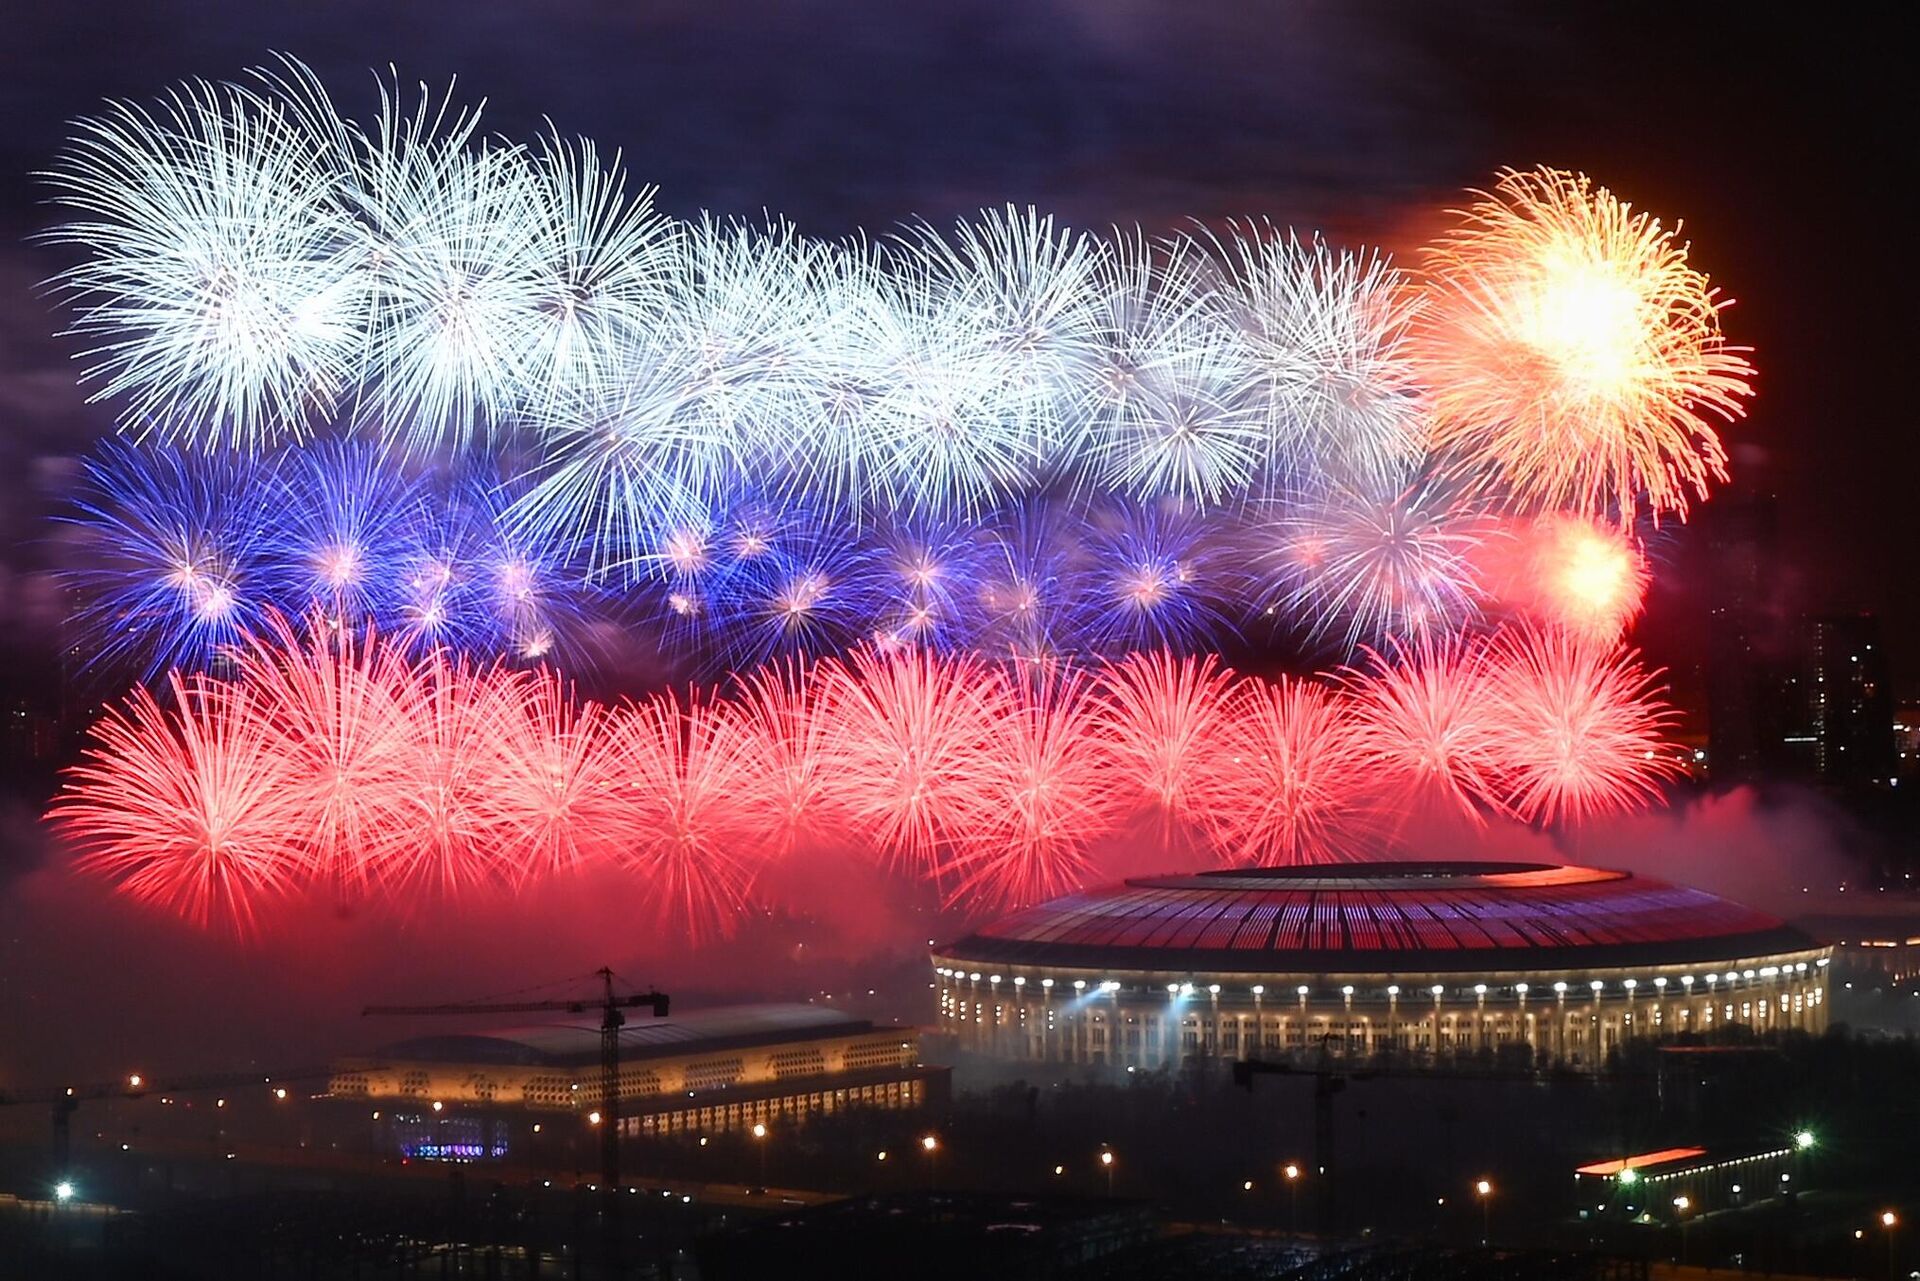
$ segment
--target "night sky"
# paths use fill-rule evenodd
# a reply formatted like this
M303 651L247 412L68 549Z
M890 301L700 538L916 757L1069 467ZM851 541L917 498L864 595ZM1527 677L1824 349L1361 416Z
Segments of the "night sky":
M147 100L184 77L233 78L282 50L312 64L349 111L366 110L379 68L486 99L491 128L524 140L546 119L620 149L672 214L782 212L816 235L884 229L914 214L940 224L988 205L1036 203L1085 228L1255 215L1405 251L1433 228L1437 213L1503 165L1581 168L1637 205L1684 220L1696 263L1738 300L1724 321L1761 370L1751 419L1729 431L1738 487L1780 498L1785 595L1802 609L1876 609L1890 618L1897 687L1920 694L1920 577L1913 568L1920 453L1907 384L1916 276L1906 201L1892 194L1916 133L1902 38L1864 21L1751 6L1260 4L1132 1L650 0L402 0L272 3L255 0L45 0L10 7L0 99L0 645L6 690L28 685L53 650L60 610L45 574L49 519L77 455L112 425L109 407L83 405L57 309L37 288L62 262L29 238L55 218L32 174L53 162L69 120L116 96ZM152 919L79 924L100 902L26 871L42 861L30 803L0 811L0 1025L39 1021L43 1043L14 1049L99 1053L75 1009L124 1001L128 1038L179 1036L198 1048L235 1044L249 1019L287 1044L338 1045L354 999L382 991L405 956L414 990L472 991L537 955L543 974L600 965L598 948L521 921L481 958L427 944L441 933L423 920L383 935L351 922L237 967L225 946ZM1685 686L1696 682L1706 611L1696 527L1662 533L1653 605L1638 641ZM1602 860L1676 838L1677 827L1655 815L1589 851ZM1722 824L1743 877L1758 880L1745 810ZM1821 839L1768 818L1766 831L1797 850ZM231 983L220 1011L202 1010L193 993ZM24 1065L0 1046L0 1069Z
M1463 187L1486 183L1499 165L1583 168L1633 202L1685 223L1699 265L1738 301L1725 319L1732 340L1754 346L1760 373L1752 417L1729 433L1739 487L1780 496L1785 598L1800 609L1878 609L1890 617L1898 686L1920 690L1920 581L1911 558L1920 449L1904 398L1915 272L1904 206L1890 191L1916 124L1896 59L1904 43L1867 21L1816 23L1765 7L1146 4L1143 0L786 3L648 2L258 4L236 0L21 5L8 22L13 63L0 81L0 523L8 548L0 577L9 648L28 658L47 645L58 612L41 577L47 507L70 471L63 460L110 425L106 408L82 406L56 310L35 288L60 262L25 239L52 218L32 175L52 161L69 119L116 95L147 99L183 77L235 77L281 50L308 60L352 111L368 106L377 67L486 100L493 129L526 139L544 120L619 148L670 213L785 214L816 235L886 227L915 214L939 222L1006 201L1039 204L1084 227L1257 215L1406 250ZM1660 540L1661 571L1642 644L1686 684L1699 655L1704 595L1686 531Z

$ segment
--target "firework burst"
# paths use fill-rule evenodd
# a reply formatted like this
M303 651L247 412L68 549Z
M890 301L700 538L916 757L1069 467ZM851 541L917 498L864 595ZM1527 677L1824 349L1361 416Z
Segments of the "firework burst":
M1498 749L1504 773L1502 790L1514 812L1527 821L1545 824L1570 823L1640 808L1658 797L1660 784L1680 770L1662 735L1673 718L1670 709L1651 694L1654 679L1634 653L1592 644L1560 630L1521 629L1504 634L1492 657L1498 669L1493 695L1501 709Z
M1208 832L1223 862L1234 864L1292 865L1363 857L1376 816L1375 803L1361 784L1367 760L1357 718L1328 688L1310 681L1284 677L1276 682L1237 685L1222 715L1219 738L1221 791L1231 801L1204 815Z
M82 852L81 869L105 876L132 898L164 908L197 925L219 924L247 933L255 924L255 911L290 891L309 869L287 836L306 816L303 796L269 720L256 714L237 687L174 674L167 684L173 705L164 707L147 689L137 689L124 708L109 712L96 728L96 741L50 814Z
M1461 214L1461 224L1428 253L1428 301L1414 350L1433 405L1436 446L1489 469L1523 504L1568 507L1582 514L1680 513L1726 475L1726 452L1710 419L1738 418L1753 369L1721 336L1718 314L1724 305L1703 274L1688 265L1688 247L1659 223L1581 175L1544 169L1505 172L1492 191Z

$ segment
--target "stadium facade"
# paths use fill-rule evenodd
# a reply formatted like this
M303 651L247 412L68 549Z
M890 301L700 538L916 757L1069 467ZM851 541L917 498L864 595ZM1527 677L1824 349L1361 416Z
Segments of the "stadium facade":
M1596 1068L1625 1042L1730 1028L1823 1030L1826 1024L1830 949L1775 917L1701 891L1616 871L1544 864L1471 862L1382 862L1236 870L1140 879L1084 891L1014 913L933 952L940 1025L963 1049L1007 1060L1147 1069L1172 1067L1195 1058L1370 1058L1385 1054L1416 1061L1485 1058Z

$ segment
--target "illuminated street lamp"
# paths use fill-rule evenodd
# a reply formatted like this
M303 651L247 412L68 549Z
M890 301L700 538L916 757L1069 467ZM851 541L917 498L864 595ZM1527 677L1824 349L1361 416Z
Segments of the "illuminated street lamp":
M1689 1224L1688 1211L1692 1204L1689 1196L1682 1194L1673 1198L1673 1204L1680 1229L1681 1245L1679 1262L1681 1267L1686 1267L1688 1258L1688 1230Z
M1490 1242L1490 1206L1493 1186L1490 1180L1483 1178L1476 1182L1474 1190L1480 1201L1483 1214L1483 1227L1482 1246L1487 1246Z
M936 1135L926 1134L920 1140L920 1146L927 1158L928 1175L930 1192L936 1190L937 1153L940 1146Z
M1797 1150L1802 1151L1810 1150L1815 1146L1816 1138L1812 1131L1803 1129L1796 1132L1794 1136L1794 1145Z
M1887 1274L1890 1281L1896 1276L1895 1241L1895 1230L1899 1222L1897 1214L1889 1208L1880 1214L1880 1223L1885 1231L1887 1243Z
M756 1122L752 1127L751 1132L759 1150L760 1188L764 1191L767 1184L767 1149L768 1127L763 1123Z
M1289 1162L1283 1168L1283 1173L1289 1193L1290 1205L1290 1232L1298 1234L1298 1193L1302 1169L1297 1163Z
M66 1203L74 1197L76 1189L74 1184L67 1180L62 1180L55 1185L54 1192L56 1200L61 1203Z
M1099 1160L1106 1173L1108 1196L1112 1197L1114 1190L1115 1166L1115 1158L1112 1150L1102 1150Z

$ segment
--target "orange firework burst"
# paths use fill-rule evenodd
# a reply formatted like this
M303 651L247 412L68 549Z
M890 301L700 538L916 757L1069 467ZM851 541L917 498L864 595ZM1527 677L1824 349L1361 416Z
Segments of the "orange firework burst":
M1722 337L1718 315L1724 304L1669 229L1578 174L1544 168L1504 172L1492 192L1459 215L1463 222L1428 250L1427 304L1413 346L1431 399L1434 444L1498 478L1518 501L1540 507L1568 507L1584 513L1684 512L1725 474L1726 452L1709 417L1738 418L1754 370Z

